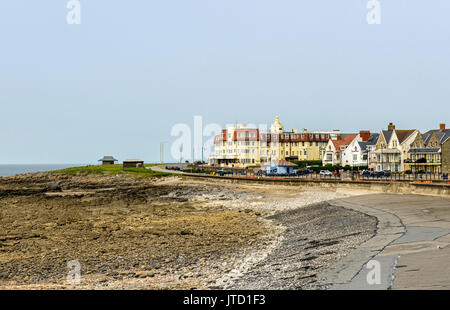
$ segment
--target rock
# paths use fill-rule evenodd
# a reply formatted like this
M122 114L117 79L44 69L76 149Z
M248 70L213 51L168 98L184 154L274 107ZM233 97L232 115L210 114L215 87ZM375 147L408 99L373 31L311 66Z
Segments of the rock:
M185 274L184 273L183 278L188 278L193 277L193 273L191 272L189 272Z

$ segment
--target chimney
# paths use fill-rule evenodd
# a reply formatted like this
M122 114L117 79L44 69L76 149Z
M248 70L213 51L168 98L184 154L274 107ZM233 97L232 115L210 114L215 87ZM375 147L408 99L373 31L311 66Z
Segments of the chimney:
M359 134L363 142L368 141L370 138L370 131L360 131Z
M445 130L446 128L446 124L445 123L441 123L440 126L440 130Z
M395 126L391 121L388 125L388 130L391 131L395 130Z

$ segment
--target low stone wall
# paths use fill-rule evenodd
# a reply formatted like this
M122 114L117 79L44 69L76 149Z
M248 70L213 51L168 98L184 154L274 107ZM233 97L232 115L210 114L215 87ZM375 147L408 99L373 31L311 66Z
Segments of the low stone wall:
M316 180L294 179L279 179L255 178L216 176L192 174L183 174L182 177L185 180L197 180L202 179L216 182L254 184L298 186L306 188L324 188L332 190L358 190L374 192L396 193L403 194L416 194L441 196L450 197L450 184L440 183L417 183L406 181L352 181L330 180Z

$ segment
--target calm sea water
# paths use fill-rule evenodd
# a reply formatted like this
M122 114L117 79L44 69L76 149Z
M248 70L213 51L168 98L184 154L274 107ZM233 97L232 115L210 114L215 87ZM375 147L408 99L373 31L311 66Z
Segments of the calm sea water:
M0 176L4 177L9 176L31 172L49 171L78 166L85 166L80 164L32 164L26 165L16 164L4 165L0 164Z

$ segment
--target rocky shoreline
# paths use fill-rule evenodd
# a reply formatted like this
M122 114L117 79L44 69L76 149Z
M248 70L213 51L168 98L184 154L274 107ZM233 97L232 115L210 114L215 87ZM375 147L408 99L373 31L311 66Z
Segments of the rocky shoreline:
M81 175L77 176L49 173L35 173L0 179L0 288L7 289L21 288L154 289L218 289L239 288L308 289L315 288L315 274L372 236L376 227L375 220L361 213L328 205L324 201L348 196L346 194L327 191L302 191L285 187L224 185L201 182L184 182L178 177L136 179L119 175L115 176ZM67 264L71 260L79 260L81 267L81 283L75 287L66 282ZM289 266L288 270L276 266Z

